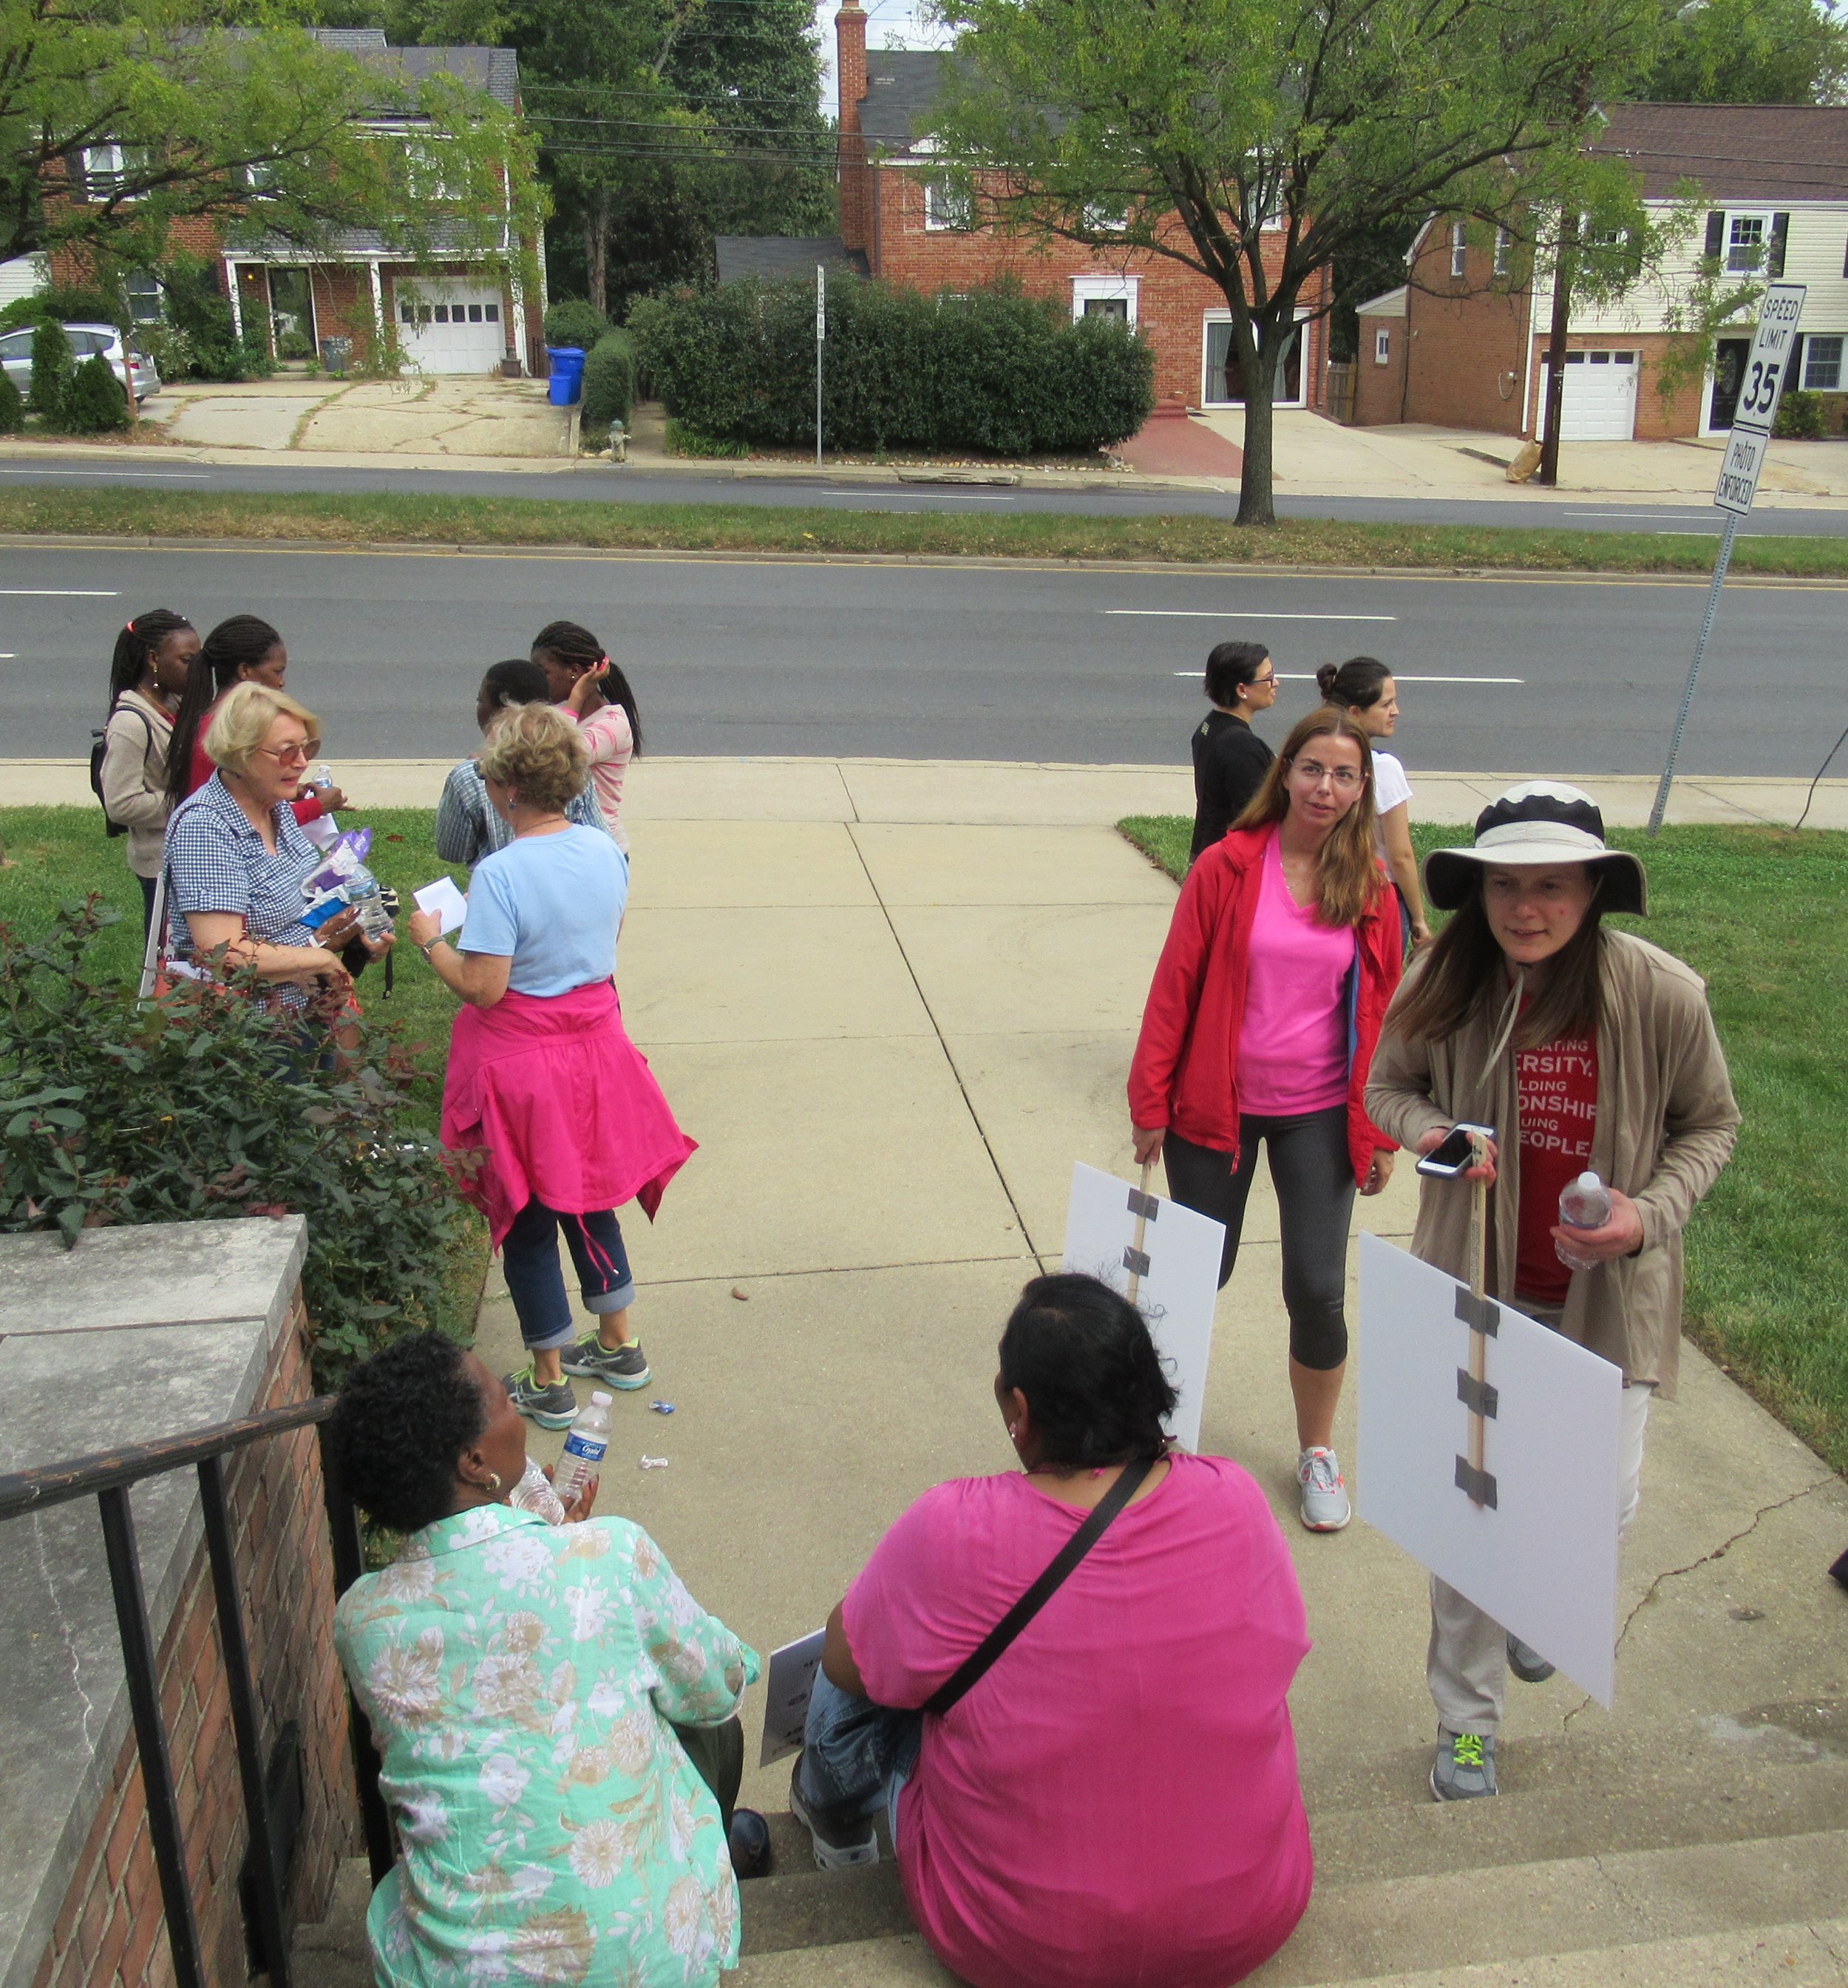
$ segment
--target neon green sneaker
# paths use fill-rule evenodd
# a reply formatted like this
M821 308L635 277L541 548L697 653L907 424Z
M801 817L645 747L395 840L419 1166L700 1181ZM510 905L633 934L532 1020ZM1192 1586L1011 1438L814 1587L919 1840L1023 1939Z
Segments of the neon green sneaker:
M1495 1736L1453 1733L1440 1726L1436 1758L1429 1780L1434 1798L1442 1802L1493 1797L1498 1794L1495 1755L1496 1743Z

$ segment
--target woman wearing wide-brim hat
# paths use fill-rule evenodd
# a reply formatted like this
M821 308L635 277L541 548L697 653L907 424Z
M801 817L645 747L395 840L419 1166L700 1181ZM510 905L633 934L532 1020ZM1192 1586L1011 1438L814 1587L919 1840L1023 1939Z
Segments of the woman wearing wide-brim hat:
M1625 1384L1620 1530L1635 1513L1650 1395L1673 1395L1678 1364L1684 1227L1730 1156L1740 1116L1701 979L1677 958L1603 923L1605 914L1647 911L1647 878L1635 856L1606 847L1601 813L1588 795L1563 783L1537 781L1510 788L1478 816L1473 847L1431 851L1423 865L1427 900L1452 918L1410 969L1387 1015L1365 1094L1371 1120L1407 1148L1428 1153L1458 1121L1494 1126L1501 1136L1490 1152L1488 1290L1623 1369ZM1435 1577L1427 1679L1441 1721L1431 1790L1441 1800L1496 1794L1495 1754L1508 1666L1529 1682L1551 1675L1551 1665ZM1423 1180L1413 1253L1458 1278L1468 1277L1469 1195L1448 1182ZM1613 1212L1601 1229L1564 1230L1558 1222L1560 1190L1588 1168L1609 1188ZM1559 1254L1563 1244L1586 1267L1571 1267Z

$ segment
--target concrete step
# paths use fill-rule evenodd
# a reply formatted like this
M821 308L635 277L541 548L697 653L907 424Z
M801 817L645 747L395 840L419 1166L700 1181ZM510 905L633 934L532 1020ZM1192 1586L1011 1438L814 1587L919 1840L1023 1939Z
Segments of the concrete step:
M343 1858L337 1871L326 1919L319 1922L300 1925L296 1929L290 1954L294 1988L374 1988L375 1978L364 1921L373 1888L369 1862L361 1857Z

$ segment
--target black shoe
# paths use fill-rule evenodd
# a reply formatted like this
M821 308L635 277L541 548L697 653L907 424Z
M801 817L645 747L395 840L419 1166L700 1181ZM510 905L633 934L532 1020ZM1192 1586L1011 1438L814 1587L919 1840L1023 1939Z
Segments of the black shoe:
M772 1844L767 1824L760 1813L749 1808L740 1807L734 1810L728 1839L730 1858L735 1877L742 1882L767 1875L772 1864Z

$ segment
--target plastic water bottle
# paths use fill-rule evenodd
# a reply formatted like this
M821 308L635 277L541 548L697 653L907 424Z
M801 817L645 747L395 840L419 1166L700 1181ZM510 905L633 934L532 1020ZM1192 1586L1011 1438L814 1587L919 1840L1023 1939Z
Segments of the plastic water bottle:
M310 783L316 789L325 791L331 789L334 783L330 762L322 762L316 766Z
M565 1523L565 1510L550 1480L546 1478L538 1463L529 1457L522 1476L511 1493L509 1501L514 1507L542 1516L550 1525Z
M1609 1191L1595 1172L1587 1169L1560 1193L1559 1217L1562 1226L1590 1230L1602 1227L1611 1219L1614 1206ZM1574 1269L1586 1269L1595 1266L1597 1259L1578 1256L1561 1243L1555 1245L1559 1260Z
M579 1414L566 1439L564 1452L555 1474L554 1487L558 1497L567 1510L576 1503L587 1481L599 1474L610 1437L612 1395L606 1391L593 1392L589 1408Z

